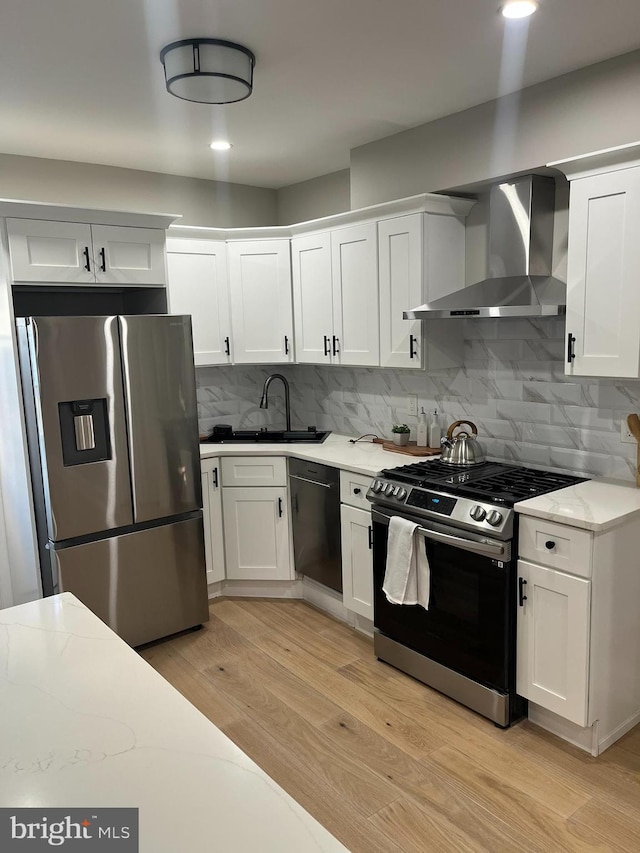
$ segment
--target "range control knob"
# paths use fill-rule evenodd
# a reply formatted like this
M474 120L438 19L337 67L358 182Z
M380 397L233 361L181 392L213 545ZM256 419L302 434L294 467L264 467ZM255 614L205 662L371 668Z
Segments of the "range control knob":
M379 480L374 480L371 486L371 488L374 493L378 493L381 492L383 485Z
M382 491L386 496L390 496L392 495L394 491L394 486L390 483L386 483L388 484L385 484Z
M472 507L469 513L472 519L476 521L480 521L484 520L486 516L486 512L484 508L479 505L475 505L477 506Z
M499 526L503 519L503 515L499 512L494 510L487 515L487 519L488 523L495 527Z
M405 489L401 487L398 487L396 491L396 496L399 500L403 500L407 495L407 493Z

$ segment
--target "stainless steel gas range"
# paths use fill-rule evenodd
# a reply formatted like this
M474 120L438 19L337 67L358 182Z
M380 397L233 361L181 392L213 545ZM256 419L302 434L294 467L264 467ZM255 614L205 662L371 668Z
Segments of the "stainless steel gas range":
M372 502L374 582L374 647L377 657L480 713L504 728L523 715L527 704L515 693L516 579L517 516L512 508L515 502L581 482L584 478L492 462L467 466L449 465L438 460L418 463L382 471L373 482L366 497ZM388 528L391 517L400 516L417 524L416 532L425 547L430 567L431 591L428 611L418 605L390 604L382 590L386 565Z

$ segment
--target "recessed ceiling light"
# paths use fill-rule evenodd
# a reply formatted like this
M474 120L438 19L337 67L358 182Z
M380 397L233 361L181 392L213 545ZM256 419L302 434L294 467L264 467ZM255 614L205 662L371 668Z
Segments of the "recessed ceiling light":
M218 151L224 151L229 150L233 145L227 141L223 140L216 140L211 142L209 147L213 150Z
M534 0L511 0L501 7L501 13L506 18L516 19L528 17L534 13L538 8L539 3Z

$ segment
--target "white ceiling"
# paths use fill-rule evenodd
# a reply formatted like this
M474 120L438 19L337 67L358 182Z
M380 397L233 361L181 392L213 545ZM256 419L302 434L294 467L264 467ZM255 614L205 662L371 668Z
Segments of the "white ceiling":
M0 7L0 152L105 164L276 188L348 167L350 149L555 76L640 47L640 0L541 0L541 7L528 24L506 22L497 12L499 0L155 0L2 0ZM240 42L256 53L254 93L248 100L224 107L187 103L167 94L158 52L167 42L193 36L217 37ZM208 142L222 135L235 145L230 153L211 153Z

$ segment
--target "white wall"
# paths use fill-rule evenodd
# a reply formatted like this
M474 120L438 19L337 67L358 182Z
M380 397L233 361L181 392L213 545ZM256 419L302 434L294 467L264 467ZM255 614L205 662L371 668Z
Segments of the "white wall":
M351 150L351 207L355 208L424 192L452 189L539 167L548 162L640 139L640 50L551 80L502 99L490 102Z
M84 206L150 212L182 214L181 224L224 227L274 225L277 219L276 190L93 164L0 154L0 197Z

